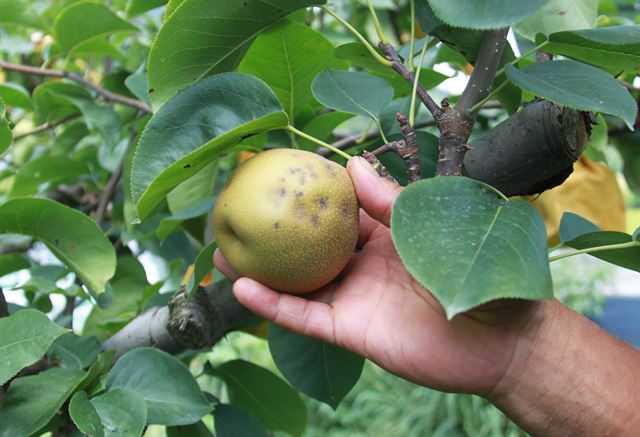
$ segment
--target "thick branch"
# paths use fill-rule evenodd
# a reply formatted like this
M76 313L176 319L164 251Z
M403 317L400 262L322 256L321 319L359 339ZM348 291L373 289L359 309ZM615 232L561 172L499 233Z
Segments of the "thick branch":
M66 78L76 82L94 91L107 100L119 103L136 108L145 113L151 113L151 109L143 102L109 91L75 73L58 70L47 69L0 61L0 69L2 69L29 74L52 77Z
M402 61L394 47L390 44L384 44L380 43L379 47L383 50L387 57L393 64L392 68L397 72L408 82L411 87L413 87L415 80L415 73L409 70ZM437 120L442 111L438 105L431 97L423 86L419 82L417 85L417 97L423 102L434 118Z
M508 28L490 30L485 33L482 43L477 56L473 71L465 88L455 107L459 111L463 112L468 110L487 96L491 90L506 41L506 37L508 32Z
M260 320L237 301L231 290L231 283L225 279L205 288L199 288L195 296L187 298L183 290L176 294L169 307L155 307L138 316L120 331L103 344L103 350L115 350L117 357L134 348L151 346L173 353L186 349L195 349L212 346L228 332L246 327Z

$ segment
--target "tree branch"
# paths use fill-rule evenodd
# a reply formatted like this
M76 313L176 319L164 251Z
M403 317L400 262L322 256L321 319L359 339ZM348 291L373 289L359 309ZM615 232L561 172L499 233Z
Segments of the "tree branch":
M68 116L67 116L55 121L45 123L41 125L37 126L30 130L14 135L13 138L15 140L48 130L56 127L69 121L79 118L81 114L73 114Z
M415 78L415 73L409 70L402 61L394 47L390 44L379 43L379 47L383 50L389 60L393 63L392 68L402 76L409 84L412 88L414 86ZM423 84L417 83L417 96L425 105L435 119L438 119L442 111L438 105L431 97L422 85Z
M61 78L66 78L76 82L96 92L106 100L119 103L136 108L145 113L151 113L151 110L144 102L111 92L73 72L69 72L60 70L55 70L10 63L0 60L0 69L19 72L27 74Z
M2 288L0 286L0 318L9 316L8 305L5 298Z

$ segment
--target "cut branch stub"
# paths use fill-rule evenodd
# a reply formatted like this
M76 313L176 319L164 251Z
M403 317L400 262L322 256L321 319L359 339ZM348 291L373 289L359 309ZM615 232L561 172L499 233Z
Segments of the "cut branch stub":
M536 194L559 185L571 174L573 165L584 149L589 139L590 126L588 119L580 111L559 106L547 101L539 100L527 105L520 111L498 125L473 142L472 149L464 158L464 167L467 175L472 178L490 184L508 196Z

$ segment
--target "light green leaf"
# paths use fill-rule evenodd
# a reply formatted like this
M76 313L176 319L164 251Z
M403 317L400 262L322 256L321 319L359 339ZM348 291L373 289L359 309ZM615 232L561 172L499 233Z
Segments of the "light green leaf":
M56 40L66 51L70 51L79 44L96 37L108 35L116 32L129 31L135 31L137 28L119 17L105 5L91 1L79 1L71 4L60 12L55 21L54 26L54 33Z
M350 43L342 44L334 49L334 54L336 58L348 61L355 66L363 68L368 70L377 71L385 74L389 72L391 68L382 64L374 58L365 45L359 42L348 42ZM375 49L384 58L384 53L379 49Z
M157 8L167 3L167 0L129 0L127 5L126 12L128 19L144 13L149 10Z
M211 410L196 381L184 364L167 353L151 348L138 348L124 354L116 363L109 375L107 386L110 391L120 388L128 389L142 396L146 402L148 414L147 424L180 425L195 423Z
M464 177L442 177L419 181L405 188L394 204L391 220L392 235L397 250L405 266L417 280L439 300L449 319L488 301L502 298L549 299L554 296L548 262L546 234L543 220L535 210L524 201L506 201L499 198L493 190L484 184Z
M323 4L327 0L256 0L252 1L204 0L185 0L172 12L167 14L168 18L158 33L150 51L148 63L148 73L151 101L156 109L182 89L207 75L234 70L257 35L293 11L315 5ZM203 10L216 12L203 14Z
M347 65L345 62L339 61L333 56L333 44L319 32L305 25L287 20L283 21L263 32L253 43L239 66L238 71L251 74L263 80L273 90L289 117L293 120L313 97L310 91L311 82L318 73L328 67L345 69Z
M193 85L166 103L147 125L136 149L131 172L131 183L132 195L140 219L145 218L151 211L173 188L194 175L222 153L245 137L261 132L287 126L289 120L271 90L259 79L240 73L225 73L206 78Z
M525 20L515 26L515 30L523 36L533 41L537 33L542 33L548 35L554 32L581 29L586 29L594 27L596 23L598 4L598 0L549 0L545 6Z
M640 73L640 26L636 25L623 26L609 27L552 33L549 37L549 41L544 47L544 51L558 55L563 55L617 73L623 71Z
M40 240L64 263L73 270L93 294L96 299L101 303L106 283L113 275L115 271L116 261L115 252L112 245L92 219L78 211L47 199L33 198L14 198L0 206L0 234L7 233L15 233L31 236Z
M77 385L85 373L76 369L53 368L41 372L36 375L18 378L12 381L0 409L0 437L28 436L45 426L58 411Z
M450 0L428 0L433 11L438 18L451 26L474 29L496 29L510 26L523 20L537 11L544 6L547 0L458 0L454 2Z
M505 72L509 80L523 89L543 98L558 104L585 111L600 112L620 117L632 130L637 112L636 102L626 89L615 79L600 69L584 64L573 61L550 61L531 65L520 71L511 64L505 65Z
M327 107L348 113L366 116L377 119L383 110L392 100L394 93L393 89L385 80L365 73L330 70L325 70L316 77L312 84L312 91L317 100Z
M53 322L44 314L38 311L30 309L26 309L4 318L0 318L0 386L25 367L34 363L44 355L54 340L68 331Z
M210 201L214 194L214 189L218 175L218 161L213 161L193 176L180 184L167 195L167 205L171 214L178 214L184 211L192 210L196 206L205 202Z
M44 25L39 18L37 13L32 9L32 2L25 0L0 0L0 11L3 11L0 15L0 23L16 24L38 29L44 29Z
M120 388L107 392L90 400L100 418L105 434L114 437L138 437L143 433L147 420L147 409L144 398L139 394L131 390Z
M224 380L226 384L231 404L240 408L256 416L271 431L284 431L295 436L301 436L307 420L307 413L305 405L297 392L281 379L269 371L257 365L241 360L231 360L215 368L214 372Z
M325 342L291 332L275 324L270 324L268 334L269 349L278 369L292 386L309 396L321 402L328 404L335 410L359 379L364 365L364 358L346 350Z
M101 419L94 406L89 400L87 393L83 391L78 391L71 399L69 406L69 414L77 428L83 433L93 437L103 437L104 435Z
M216 437L268 437L267 432L262 423L253 416L240 409L231 405L223 404L218 404L214 411L214 417L215 433Z
M29 93L22 85L10 82L7 82L0 84L0 99L2 99L7 106L17 107L29 110L33 110L33 105Z
M0 156L10 147L13 141L13 134L8 122L4 118L0 117Z

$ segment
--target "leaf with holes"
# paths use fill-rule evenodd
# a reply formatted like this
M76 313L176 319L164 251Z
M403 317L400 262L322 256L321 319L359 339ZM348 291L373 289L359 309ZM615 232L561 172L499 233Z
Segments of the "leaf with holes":
M541 216L526 202L517 200L507 201L497 196L493 189L482 183L463 177L442 177L419 181L405 188L394 204L391 220L392 237L397 250L405 266L414 277L437 298L444 308L449 319L488 301L502 298L549 299L553 297L553 291L547 253L546 231Z

